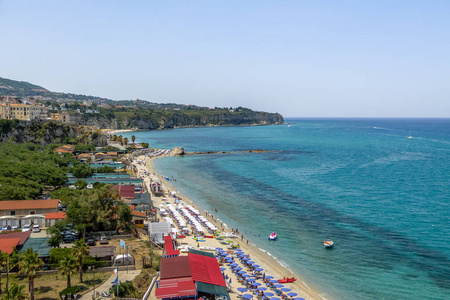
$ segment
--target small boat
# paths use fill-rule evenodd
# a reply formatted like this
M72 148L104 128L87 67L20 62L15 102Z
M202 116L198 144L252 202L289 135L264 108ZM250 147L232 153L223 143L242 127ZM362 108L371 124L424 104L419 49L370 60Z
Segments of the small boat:
M288 283L296 281L297 279L293 277L289 278L284 278L277 281L280 283Z
M408 139L413 139L413 136L408 136Z
M324 245L326 248L330 248L333 247L334 242L329 239L330 240L324 241L323 240Z
M276 240L277 238L277 234L273 232L269 235L268 240Z

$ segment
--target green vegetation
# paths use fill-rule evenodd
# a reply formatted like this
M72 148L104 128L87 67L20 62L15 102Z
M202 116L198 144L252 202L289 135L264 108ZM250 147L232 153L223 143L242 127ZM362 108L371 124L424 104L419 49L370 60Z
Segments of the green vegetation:
M51 152L46 151L46 148L32 144L24 144L2 143L0 146L0 200L12 200L33 199L41 195L45 186L59 188L65 184L67 177L67 172L63 169L71 159L65 156L61 157Z
M19 273L26 274L28 278L29 284L30 300L34 300L34 280L36 276L36 271L42 268L45 263L38 257L38 253L35 253L32 248L28 248L25 252L22 252L19 256L19 263L18 261L19 269Z
M74 258L70 256L66 256L61 259L58 264L58 268L59 272L63 275L67 275L67 288L71 287L71 279L70 275L76 272L77 266L77 264Z
M74 177L79 178L86 178L92 175L92 169L86 164L79 164L74 166L73 165L72 173Z

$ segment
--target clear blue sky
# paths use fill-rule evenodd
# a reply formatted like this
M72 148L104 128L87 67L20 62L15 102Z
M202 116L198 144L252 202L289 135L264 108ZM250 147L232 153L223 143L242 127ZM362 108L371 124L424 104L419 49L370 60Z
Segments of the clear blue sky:
M143 99L158 102L171 102L214 107L245 106L253 109L280 113L285 116L314 117L450 117L450 1L316 1L264 1L196 0L160 1L11 1L0 0L0 77L31 82L54 91L70 92L119 99Z

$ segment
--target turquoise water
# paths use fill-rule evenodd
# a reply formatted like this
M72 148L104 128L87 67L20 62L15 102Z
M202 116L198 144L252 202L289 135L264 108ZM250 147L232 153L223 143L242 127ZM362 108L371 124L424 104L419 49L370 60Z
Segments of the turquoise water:
M218 209L218 217L230 226L246 233L249 241L266 250L320 291L324 297L332 299L448 299L450 292L450 183L450 119L286 119L291 125L247 127L188 128L163 131L126 133L127 138L136 135L136 141L150 143L150 147L168 148L182 146L188 151L265 149L274 151L266 153L243 153L194 156L158 159L155 166L163 174L178 179L174 183L184 194L207 210ZM335 249L325 250L321 241L328 238L335 240ZM268 242L267 237L272 230L280 234L277 242Z

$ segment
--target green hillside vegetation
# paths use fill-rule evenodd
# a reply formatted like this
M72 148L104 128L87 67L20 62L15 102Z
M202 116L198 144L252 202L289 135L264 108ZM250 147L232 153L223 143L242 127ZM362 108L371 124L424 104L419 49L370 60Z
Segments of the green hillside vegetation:
M28 82L22 81L17 81L4 78L0 77L0 86L3 86L7 88L8 89L27 90L37 89L38 90L46 90L46 89L40 86L32 84Z
M42 195L45 187L53 189L63 186L66 182L67 176L68 165L74 161L71 154L61 157L55 154L51 151L52 147L45 148L34 144L24 144L2 143L0 146L0 200L13 200L34 199Z

